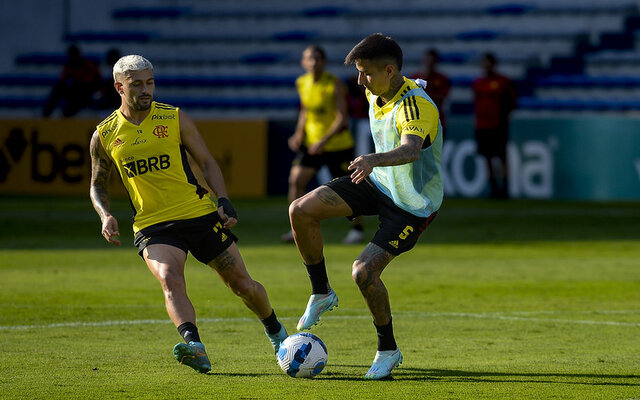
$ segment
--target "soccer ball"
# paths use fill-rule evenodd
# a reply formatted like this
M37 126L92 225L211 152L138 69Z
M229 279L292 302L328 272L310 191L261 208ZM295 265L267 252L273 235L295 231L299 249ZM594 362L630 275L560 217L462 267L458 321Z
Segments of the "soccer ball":
M312 378L320 373L324 368L328 360L328 353L325 344L316 336L310 333L303 332L292 335L286 338L282 343L278 353L278 363L283 371L292 377L301 378Z

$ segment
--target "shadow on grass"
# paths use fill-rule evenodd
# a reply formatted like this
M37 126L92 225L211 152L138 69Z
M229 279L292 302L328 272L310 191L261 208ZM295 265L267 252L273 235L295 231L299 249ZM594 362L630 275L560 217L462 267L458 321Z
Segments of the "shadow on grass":
M575 373L544 373L492 372L434 369L425 369L400 367L393 371L392 378L385 381L420 381L443 382L466 382L489 383L544 383L578 385L640 387L640 375L604 374ZM322 374L317 378L331 380L360 381L364 377L333 371ZM333 364L330 366L335 369L346 368L357 368L363 370L363 374L368 369L368 365L355 365ZM629 382L629 380L639 380L636 382Z
M212 376L235 377L247 377L254 378L258 377L275 376L282 376L282 374L278 373L246 373L230 372L226 373L222 372L209 372L205 375Z

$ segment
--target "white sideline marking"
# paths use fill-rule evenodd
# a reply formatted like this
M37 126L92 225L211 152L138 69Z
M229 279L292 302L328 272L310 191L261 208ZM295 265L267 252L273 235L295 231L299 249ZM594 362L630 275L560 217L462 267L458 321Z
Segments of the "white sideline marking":
M568 324L613 326L640 327L640 323L615 321L581 320L563 319L519 316L502 313L467 313L445 312L400 312L393 315L424 318L426 317L435 318L443 317L483 319L493 319L511 321L519 321ZM169 319L143 319L139 320L119 320L88 322L79 322L57 323L34 325L0 325L0 331L15 330L44 329L74 327L95 327L125 325L166 324L172 323ZM253 322L256 318L237 317L239 318L198 318L198 322L214 323L223 322ZM367 319L372 317L369 315L332 315L323 317L324 320L331 319ZM619 311L596 311L588 313L603 314L637 313L637 310L621 310ZM283 317L282 320L297 320L298 317ZM535 313L537 312L513 312L510 314L522 314ZM548 313L557 313L552 311Z

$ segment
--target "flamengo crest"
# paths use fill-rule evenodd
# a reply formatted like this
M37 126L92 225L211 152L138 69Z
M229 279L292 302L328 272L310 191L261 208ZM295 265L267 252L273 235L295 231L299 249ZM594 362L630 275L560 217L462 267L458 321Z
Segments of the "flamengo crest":
M157 125L153 131L153 134L159 138L164 138L168 137L168 126L161 125Z

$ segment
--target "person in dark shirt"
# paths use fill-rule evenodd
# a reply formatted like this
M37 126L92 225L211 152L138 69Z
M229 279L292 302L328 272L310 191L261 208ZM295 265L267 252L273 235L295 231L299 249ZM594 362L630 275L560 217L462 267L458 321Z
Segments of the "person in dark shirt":
M121 102L120 94L114 89L113 80L111 74L107 74L106 78L102 80L102 84L99 91L99 96L96 102L97 107L101 109L109 109L111 110L119 107ZM108 70L112 70L114 66L121 56L118 50L114 48L110 48L106 54L104 61Z
M509 122L510 113L516 107L516 91L514 82L496 71L497 60L492 53L485 53L481 59L481 63L484 74L475 80L472 85L475 105L475 136L478 153L486 159L489 174L491 189L491 196L497 198L508 198L508 188L507 184L508 172L506 158L506 149L508 140Z
M94 62L83 56L77 46L73 45L67 49L67 59L59 79L53 88L47 100L43 110L43 117L50 117L56 107L61 106L64 117L69 117L75 115L82 109L92 104L94 93L100 89L102 81L100 75L98 66Z
M412 75L410 79L424 79L427 83L425 91L434 102L439 112L441 124L445 130L443 133L446 133L446 119L444 105L446 99L451 89L451 83L449 78L437 70L437 65L439 61L439 55L436 49L430 49L424 52L422 63L422 69L418 72Z

